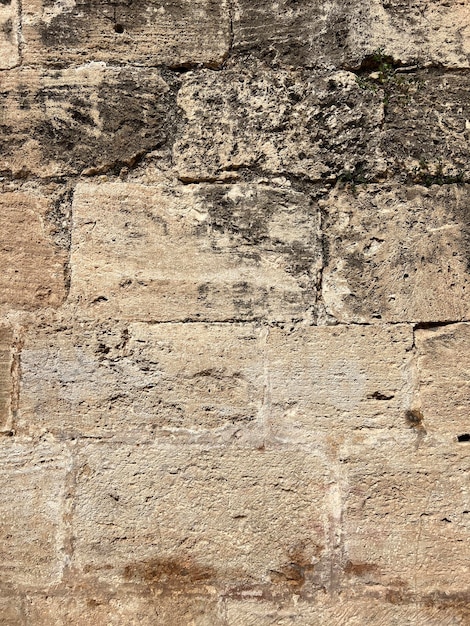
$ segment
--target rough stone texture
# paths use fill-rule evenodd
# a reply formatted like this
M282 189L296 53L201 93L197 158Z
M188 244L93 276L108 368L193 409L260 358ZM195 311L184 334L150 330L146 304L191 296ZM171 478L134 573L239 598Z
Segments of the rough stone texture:
M4 430L10 424L11 408L12 384L12 367L13 363L12 352L13 333L10 327L1 325L0 328L0 431Z
M246 167L255 167L272 174L286 173L305 177L314 181L338 176L345 170L354 170L360 163L374 176L385 169L379 147L379 129L383 119L383 104L380 92L361 89L353 73L341 71L320 75L298 71L274 71L259 65L242 70L228 70L222 73L208 72L187 74L178 95L178 103L184 112L187 121L178 135L174 148L175 165L182 180L216 180L236 177L239 169Z
M48 214L53 210L53 203L50 198L34 188L15 187L0 194L0 265L2 269L0 276L0 309L22 309L31 310L49 306L56 307L65 299L65 266L67 255L54 241L54 226L48 219Z
M0 85L0 109L3 113L0 129L0 140L5 146L0 155L0 170L24 176L29 173L46 176L105 171L117 166L134 163L142 154L166 143L171 129L169 101L171 97L168 86L156 70L144 70L128 67L108 69L104 63L90 63L79 68L51 71L24 69L12 71Z
M19 427L35 435L50 431L60 437L132 437L137 440L179 436L190 441L206 437L227 440L256 422L263 398L262 331L250 325L166 324L155 325L103 323L67 325L61 322L46 328L38 335L36 329L26 338L22 356L23 375Z
M358 68L367 56L371 56L379 49L403 64L441 64L447 67L469 68L470 58L470 12L466 2L459 0L428 2L424 0L397 0L390 2L383 0L340 0L311 2L307 0L294 1L289 0L258 2L247 0L235 0L234 23L234 46L237 51L248 51L278 63L285 63L296 66L300 64L310 67L336 65Z
M413 451L406 445L378 440L375 445L374 454L365 456L363 446L345 446L341 456L347 488L344 505L343 584L351 586L357 590L362 586L377 585L379 593L392 602L400 603L404 598L412 596L458 603L468 591L468 558L464 547L470 525L468 483L469 461L464 449L431 441Z
M23 31L25 40L24 55L25 62L29 64L39 63L60 66L85 63L92 60L125 65L131 63L154 66L164 64L176 67L200 63L213 67L220 66L228 54L230 42L230 20L227 0L139 0L135 2L118 1L114 3L101 0L74 1L46 0L28 0L24 4L24 20Z
M470 173L468 159L468 148L470 137L470 105L468 97L470 86L468 74L429 70L414 77L407 74L390 74L381 87L387 91L386 103L387 109L382 137L382 150L387 156L390 167L399 173L406 171L411 178L429 184L446 180L444 176L454 176L454 181L464 178L468 180ZM373 85L361 83L365 87L370 89Z
M353 433L374 431L399 432L407 428L405 411L413 409L413 375L409 355L413 341L411 327L397 325L392 327L354 326L323 327L290 333L276 329L270 331L267 341L267 365L269 377L269 395L265 412L267 426L277 441L300 444L324 441L333 431L336 443Z
M0 3L0 70L13 68L18 65L20 60L19 53L18 34L19 22L18 18L19 12L18 4L16 0L5 0Z
M420 374L419 396L421 401L422 413L426 416L425 425L426 430L431 436L443 438L448 442L461 438L461 444L464 450L468 450L470 436L470 424L468 418L468 382L470 378L470 324L454 324L427 330L423 329L416 332L416 343L418 354L418 366Z
M0 586L6 588L35 589L59 582L65 561L67 542L64 526L66 510L64 506L65 484L68 459L66 454L59 445L44 443L18 442L3 438L0 442L1 476L2 485L1 498L2 515L0 525Z
M0 0L0 607L1 626L466 626L470 625L469 476L470 319L469 315L470 225L469 109L470 5L464 0L314 0L118 0Z
M406 187L399 185L371 185L355 191L338 188L334 190L324 204L328 259L323 274L323 294L327 311L338 320L344 322L404 321L427 322L468 319L470 312L470 285L468 275L469 247L469 186L435 185L428 189L420 186Z
M288 190L246 185L219 186L201 185L173 188L118 183L101 185L85 184L77 186L73 204L74 226L71 261L72 271L71 297L76 299L93 315L117 315L123 319L161 321L254 319L285 320L306 318L315 301L317 275L321 253L317 242L318 208L306 195ZM98 198L101 211L95 212Z
M207 594L213 586L230 595L270 587L273 594L283 595L291 589L301 590L306 596L324 583L329 574L326 556L327 519L314 513L323 508L328 495L329 471L324 459L316 452L252 449L226 447L181 449L168 445L106 447L106 459L101 444L90 444L80 453L74 530L77 534L73 566L87 578L95 578L99 581L128 581L138 586L163 589L171 592L195 589Z

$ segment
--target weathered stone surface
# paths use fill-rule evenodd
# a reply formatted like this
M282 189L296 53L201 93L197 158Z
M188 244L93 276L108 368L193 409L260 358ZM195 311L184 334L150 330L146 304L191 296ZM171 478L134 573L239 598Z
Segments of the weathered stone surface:
M315 452L218 447L210 449L164 445L114 447L109 444L89 444L79 455L74 527L76 538L73 567L86 578L99 581L127 582L158 594L178 592L210 594L212 588L225 589L225 593L262 593L266 586L273 595L289 594L296 591L305 595L323 585L330 572L325 563L328 519L323 514L323 507L329 496L329 471L324 460Z
M251 325L165 324L161 325L105 323L76 324L70 327L60 322L55 325L49 325L40 333L35 329L26 337L22 357L22 380L19 430L39 435L49 431L60 437L82 436L151 439L155 437L179 437L191 441L207 437L226 440L247 428L252 428L256 425L264 391L262 352L264 342L261 331Z
M469 459L458 443L446 445L421 444L416 450L405 441L377 439L373 448L362 445L345 445L341 454L344 479L346 483L343 517L343 585L350 586L360 593L361 588L375 586L380 595L397 604L410 602L411 598L421 598L423 602L460 605L466 596L468 609L468 538L470 501L468 491Z
M468 399L470 395L470 324L453 324L448 326L416 331L416 343L418 354L419 388L420 405L424 427L429 435L449 441L456 441L458 437L464 449L467 441L470 441L470 425L468 417Z
M65 543L63 502L67 457L60 446L44 443L23 443L4 438L0 442L0 462L2 487L0 497L1 516L0 521L0 585L33 588L45 586L58 582L63 568L65 556Z
M24 57L27 64L39 63L60 66L95 61L119 64L158 65L181 66L200 63L213 67L221 66L228 53L230 42L230 20L227 0L140 0L136 3L121 1L114 3L96 0L62 2L58 0L29 0L23 4L24 16L23 30L25 41Z
M0 141L3 145L0 157L0 170L24 175L29 172L41 176L48 176L107 170L120 164L132 164L143 154L165 143L169 136L173 111L169 88L156 70L145 70L134 68L107 68L104 63L92 63L79 68L53 71L23 69L15 70L7 74L0 87L0 110L2 114L0 129Z
M173 187L118 184L79 184L74 197L74 228L71 259L72 271L71 295L89 315L109 315L131 320L174 321L189 319L217 321L263 318L270 320L302 319L310 316L316 299L316 284L321 255L317 237L318 222L316 205L304 194L290 190L250 185L217 186L203 185Z
M300 71L273 71L261 65L217 73L209 71L185 74L177 100L186 117L174 147L175 164L181 179L189 181L222 179L236 176L239 168L254 167L273 174L288 173L302 176L314 181L337 176L345 170L353 170L360 164L372 176L385 169L379 150L379 130L383 117L382 94L378 91L361 89L353 73L341 71L322 76Z
M332 433L336 444L353 433L370 432L377 429L383 429L388 432L398 432L408 429L405 412L413 408L413 374L411 370L410 353L413 342L412 328L405 326L397 325L392 327L359 326L317 327L290 333L277 329L271 329L268 336L266 361L269 374L267 421L271 435L278 441L300 444L329 440Z
M3 0L0 4L0 70L13 68L18 65L20 61L18 40L19 18L19 10L17 0Z
M0 266L3 270L0 274L0 307L5 310L14 309L32 310L49 306L56 307L65 299L65 267L67 256L63 249L55 244L53 236L53 225L48 222L47 215L52 209L52 201L38 189L25 187L12 187L0 194Z
M82 626L87 623L96 626L175 626L179 624L190 624L196 626L214 626L222 622L223 611L218 610L217 598L206 594L202 595L164 594L160 596L148 592L138 595L129 593L128 588L111 589L106 593L91 586L87 593L77 593L77 589L65 589L56 594L29 598L26 609L27 623L37 626L49 626L54 623L63 626ZM19 622L18 626L24 626L25 622Z
M313 67L318 65L356 67L379 50L404 64L441 64L448 67L468 68L470 61L470 14L468 5L460 0L429 2L425 0L396 0L392 2L381 0L350 0L346 2L340 0L311 2L304 0L293 2L289 0L257 2L249 0L235 0L234 11L234 50L251 52L276 62Z
M400 604L391 600L378 599L372 590L369 595L364 595L360 598L346 596L345 592L330 599L326 599L319 594L314 603L309 603L295 600L288 603L268 602L258 599L225 601L224 621L219 622L236 626L290 626L294 624L301 626L362 626L366 624L372 626L413 626L417 623L429 626L465 626L469 614L465 602L465 597L458 599L428 599L423 602L411 602Z
M12 376L12 366L13 360L12 351L13 333L10 327L0 324L0 431L9 428L11 413Z
M385 78L387 95L387 109L382 138L382 148L390 164L390 169L401 175L406 172L410 178L429 184L470 179L469 156L470 126L470 104L468 96L470 88L470 81L467 74L430 70L412 75L391 73ZM372 84L367 85L362 83L366 88L371 88Z
M355 190L336 188L323 206L326 213L325 229L328 246L328 261L323 274L323 295L327 311L342 322L403 322L407 321L426 322L468 319L470 313L468 260L469 256L469 186L446 185L427 188L419 186L407 187L395 185L372 185Z

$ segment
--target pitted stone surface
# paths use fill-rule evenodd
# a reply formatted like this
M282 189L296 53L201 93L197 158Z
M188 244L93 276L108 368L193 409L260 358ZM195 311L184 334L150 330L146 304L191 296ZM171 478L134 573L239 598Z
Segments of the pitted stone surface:
M470 302L468 264L468 212L469 186L445 185L428 188L417 186L408 187L368 185L356 190L336 188L324 204L328 251L328 260L323 275L323 295L328 312L342 322L433 322L468 319L470 312Z
M230 22L228 2L224 0L148 0L109 2L101 0L82 1L38 0L29 0L23 4L24 18L23 30L25 38L24 55L26 63L60 66L97 61L124 65L131 64L154 66L162 65L177 66L202 63L212 67L220 66L228 53L230 42Z
M154 321L211 321L265 319L277 321L309 317L316 295L316 283L321 254L318 242L318 208L306 195L294 191L248 185L204 186L199 185L173 187L115 183L99 185L79 184L74 197L74 230L71 259L72 271L71 297L80 301L90 315L117 315L123 319ZM97 198L100 204L99 214L95 209Z

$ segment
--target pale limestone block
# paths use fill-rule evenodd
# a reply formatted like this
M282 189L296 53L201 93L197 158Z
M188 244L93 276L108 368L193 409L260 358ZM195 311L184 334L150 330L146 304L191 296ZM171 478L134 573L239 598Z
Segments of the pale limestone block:
M47 586L59 582L64 563L66 546L65 524L63 505L66 472L68 465L67 455L61 446L47 443L23 443L4 437L0 442L0 459L2 487L0 497L0 506L2 513L0 520L0 583L18 588L25 587L30 589Z
M223 440L233 437L240 431L255 428L263 398L264 389L262 353L264 341L261 332L251 325L223 324L161 324L155 325L106 323L70 324L60 322L48 325L39 331L35 328L25 336L21 359L22 379L17 430L39 435L49 431L59 437L83 436L124 438L131 437L138 441L164 437L178 437L190 442L198 439Z
M106 3L99 0L84 3L73 0L52 0L27 0L23 5L24 60L28 64L48 64L56 66L85 63L91 61L103 61L111 64L164 65L177 67L201 63L210 67L219 67L227 56L230 44L230 20L227 0L165 0L158 2L151 0L142 0L138 5L121 1L114 3Z
M405 438L392 440L383 437L377 439L370 445L344 444L341 454L342 475L344 497L342 519L343 555L343 585L359 593L375 585L390 601L398 604L418 600L431 605L459 603L468 591L469 563L468 532L470 528L470 494L468 486L470 463L463 447L456 442L448 445L438 444L425 438L416 449Z
M412 328L404 325L386 326L342 326L311 327L289 333L279 329L270 329L267 340L266 359L269 381L265 412L267 429L275 440L299 444L333 439L335 445L352 434L370 433L382 429L391 433L407 431L406 411L412 409L414 397L414 376L411 360L413 340Z
M306 195L299 192L247 184L220 186L202 185L171 187L116 183L99 185L82 183L77 186L73 206L74 221L71 260L72 275L71 298L78 302L87 315L111 316L129 320L174 321L192 320L213 321L265 319L276 321L311 318L316 298L316 287L321 256L318 240L318 223L317 208Z
M13 356L12 352L13 334L11 327L0 325L0 431L10 428L11 418L12 375Z
M3 0L0 4L0 70L10 69L20 64L18 35L19 27L19 9L17 0Z
M134 446L105 444L89 444L83 448L78 458L77 487L73 525L76 537L73 567L86 580L129 584L161 594L182 592L210 594L214 589L223 589L224 593L260 595L266 587L274 594L293 593L300 589L305 594L323 586L329 575L329 564L322 559L328 551L327 538L329 523L327 507L330 498L329 471L326 460L315 451L252 449L248 448L159 445Z
M185 124L181 126L173 149L175 165L180 178L185 181L218 180L238 177L237 171L245 167L255 167L273 174L294 174L315 181L332 178L347 170L353 170L360 164L372 177L385 169L380 150L380 126L383 120L383 95L381 90L364 90L358 84L356 75L346 71L332 72L320 75L300 70L271 70L261 65L252 64L242 68L226 70L222 73L206 71L189 73L184 76L178 95L178 103L185 115Z
M235 0L233 25L234 35L234 50L238 52L248 52L273 62L297 66L301 64L308 67L331 66L358 67L378 50L402 64L441 65L448 67L468 68L470 60L470 11L467 3L460 0L428 2L424 0L397 0L391 3L380 0L356 0L345 2L340 0L311 2L292 2L288 0L256 2L249 0Z
M428 626L466 626L468 614L465 597L455 598L429 598L423 602L406 601L402 603L390 598L385 600L374 597L374 590L359 597L347 597L343 594L330 597L323 593L323 597L319 594L312 603L300 601L296 598L287 599L283 602L272 602L262 599L251 600L241 599L225 601L225 624L232 626L288 626L294 624L300 626L373 626L414 626L419 623Z
M0 306L3 310L16 309L34 310L44 307L58 307L65 299L65 266L67 259L67 253L54 243L53 226L47 217L53 207L52 200L37 189L17 187L13 190L0 193L0 266L3 270L0 274Z
M222 613L218 607L218 599L214 594L200 593L167 593L159 595L146 590L138 595L129 591L130 584L123 587L113 587L103 590L92 585L88 588L84 585L85 591L77 592L77 588L66 588L53 595L30 597L26 607L27 623L36 626L80 626L91 624L95 626L174 626L190 624L194 626L215 626L224 624Z
M166 143L168 130L165 126L172 109L170 89L157 70L127 67L121 68L108 68L105 63L89 63L77 68L51 71L27 68L13 70L4 76L0 93L0 141L6 143L0 157L0 169L19 175L30 173L40 176L55 176L85 172L89 174L104 171L119 165L131 165L144 153Z
M455 441L460 436L462 446L470 452L470 428L469 411L470 389L470 324L453 324L448 326L416 331L416 343L418 359L419 383L419 397L424 429L429 435L449 441Z
M323 274L323 295L327 312L342 322L427 322L468 319L470 313L468 261L470 232L467 207L470 197L470 185L435 185L428 189L420 186L405 187L396 185L370 185L355 189L336 188L322 206L326 214L324 224L328 247L328 259Z

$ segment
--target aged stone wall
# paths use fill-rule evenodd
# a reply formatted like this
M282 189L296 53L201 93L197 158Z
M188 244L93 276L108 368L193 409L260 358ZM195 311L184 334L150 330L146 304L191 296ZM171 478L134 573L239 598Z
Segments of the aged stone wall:
M470 624L470 419L470 2L463 0L0 0L0 470L0 623L4 626L344 626L462 626Z

